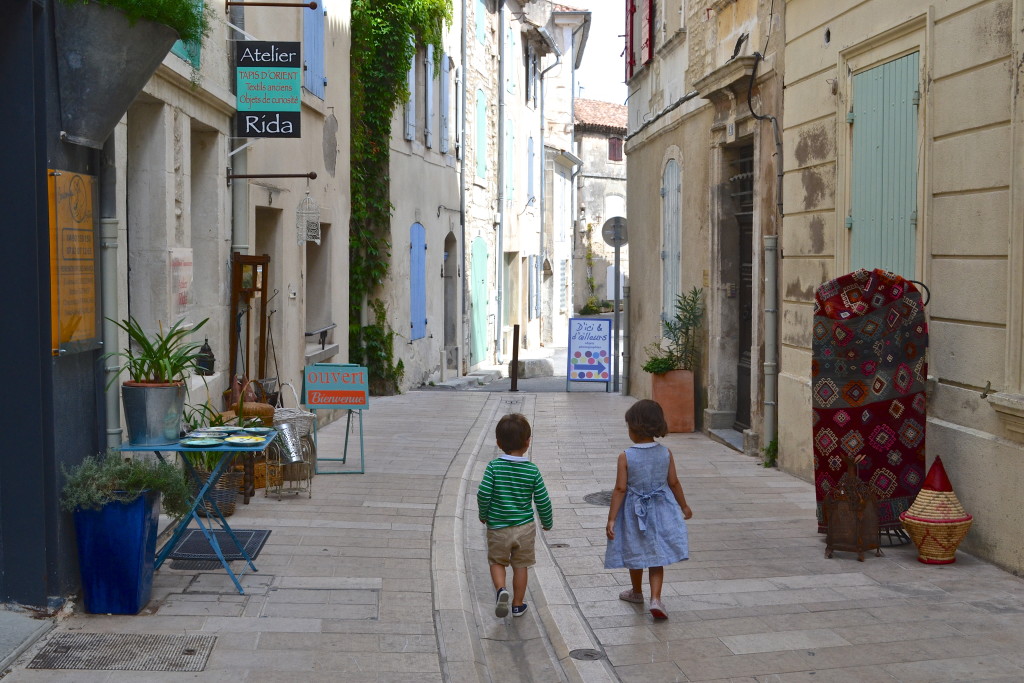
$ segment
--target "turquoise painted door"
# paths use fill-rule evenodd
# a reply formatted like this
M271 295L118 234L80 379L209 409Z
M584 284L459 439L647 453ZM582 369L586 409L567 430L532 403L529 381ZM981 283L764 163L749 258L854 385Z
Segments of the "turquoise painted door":
M488 264L488 254L486 242L483 238L478 238L473 242L471 254L471 298L472 304L471 327L471 366L482 362L486 355L487 314L488 294L487 282Z
M916 226L917 162L917 105L919 74L919 53L914 53L853 76L851 211L846 223L851 232L851 270L881 268L911 279L915 277L917 234Z

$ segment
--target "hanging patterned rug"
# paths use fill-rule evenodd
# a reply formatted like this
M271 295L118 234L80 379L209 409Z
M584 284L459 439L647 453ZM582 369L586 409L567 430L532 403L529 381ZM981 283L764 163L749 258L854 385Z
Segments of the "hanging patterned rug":
M913 283L891 272L859 270L821 285L815 295L812 350L812 375L813 443L818 529L823 534L822 501L846 470L846 459L864 456L857 469L858 476L872 487L878 498L878 520L881 531L901 528L899 514L909 508L922 485L925 470L926 380L927 325L921 295Z

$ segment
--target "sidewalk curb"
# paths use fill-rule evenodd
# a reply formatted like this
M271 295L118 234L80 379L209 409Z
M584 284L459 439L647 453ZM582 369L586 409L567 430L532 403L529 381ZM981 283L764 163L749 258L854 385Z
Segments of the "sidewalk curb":
M442 483L434 518L431 542L431 567L433 590L435 627L437 634L442 675L444 681L490 681L479 635L470 587L468 582L464 550L464 520L465 502L471 473L493 417L501 403L496 395L484 404L470 432L450 464Z

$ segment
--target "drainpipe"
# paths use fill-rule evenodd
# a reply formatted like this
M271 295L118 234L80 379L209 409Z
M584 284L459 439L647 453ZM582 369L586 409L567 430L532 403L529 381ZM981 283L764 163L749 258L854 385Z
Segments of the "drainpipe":
M546 176L546 157L545 136L546 122L545 115L544 78L546 73L560 65L562 54L545 27L540 27L538 31L547 44L554 52L556 56L555 62L541 71L539 76L540 124L539 142L541 162L540 184L538 192L539 214L539 239L538 268L542 270L545 257L545 238L546 202L545 198ZM543 332L544 308L542 304L538 318L539 338L543 341Z
M495 331L495 362L500 365L502 361L501 347L503 319L503 298L504 254L503 239L505 198L504 194L505 162L505 96L506 60L504 35L505 29L504 0L497 5L498 20L499 66L498 101L497 180L497 196L496 223L497 228L496 279L497 305Z
M241 253L247 252L249 248L248 242L248 222L249 186L248 180L240 179L231 182L231 203L232 211L231 234L231 251ZM234 139L240 146L230 159L230 174L243 175L247 174L247 149L243 149L246 143L246 139ZM229 14L231 23L244 31L245 27L244 7L232 6ZM230 79L233 92L235 83L234 79ZM236 321L229 321L229 324L234 325Z
M777 235L763 235L765 268L765 298L764 309L765 331L765 359L763 365L763 372L765 392L764 401L764 445L768 445L777 437L777 385L778 363L777 328L778 305L777 282ZM748 107L753 117L758 120L769 120L772 124L776 153L777 180L776 189L777 216L780 222L783 214L783 169L782 144L778 121L774 116L757 114L752 108L752 89L756 77L758 64L764 57L758 52L753 52L755 59L748 87L747 99Z
M465 320L468 312L469 282L466 265L466 196L467 192L466 179L466 158L465 154L466 132L466 107L467 103L466 70L468 56L467 21L467 0L462 0L461 9L462 36L461 41L461 64L457 71L456 86L459 91L457 95L461 102L461 121L457 121L460 130L457 157L461 160L460 171L460 259L459 269L461 273L462 289L461 313L458 324L459 355L456 371L460 377L463 361L466 354L464 349L465 335Z
M116 196L117 182L115 135L110 135L104 145L101 160L100 183L100 202L101 288L102 332L103 348L109 353L118 347L118 326L110 320L119 318L117 305L118 243L119 222L117 218ZM120 423L119 383L115 381L119 368L117 357L107 357L102 360L103 366L106 446L113 449L121 444L123 430Z

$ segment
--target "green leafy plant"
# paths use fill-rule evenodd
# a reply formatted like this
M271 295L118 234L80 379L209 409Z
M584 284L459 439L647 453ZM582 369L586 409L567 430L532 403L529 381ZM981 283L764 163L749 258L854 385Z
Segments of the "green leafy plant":
M351 194L349 284L350 320L359 321L370 294L383 283L389 273L391 216L389 162L392 119L395 108L409 98L407 74L418 44L434 46L435 72L440 71L440 61L444 55L443 30L452 20L452 0L354 0L351 4L351 113ZM371 382L390 386L405 369L390 363L394 346L382 350L379 345L393 343L393 334L388 326L378 324L362 328L357 324L350 325L350 345L352 358L365 357Z
M66 4L73 5L83 5L92 2L122 10L132 22L145 19L169 26L177 32L182 41L200 41L209 34L212 7L204 7L202 0L60 0Z
M677 295L674 314L672 318L663 322L663 340L648 345L645 349L648 359L641 368L645 371L654 374L662 374L671 370L694 370L699 364L698 336L703 317L702 289L694 287L688 293Z
M184 319L177 321L165 335L161 324L159 333L150 336L132 316L120 322L110 320L128 334L130 344L126 350L109 354L105 357L120 357L123 362L115 377L127 372L132 382L147 383L175 383L183 381L187 375L195 370L201 343L187 341L187 336L201 328L209 319L204 319L191 329L182 327Z
M393 353L395 332L387 323L387 312L384 303L379 300L374 300L369 303L375 313L375 324L362 327L355 325L350 336L356 340L354 356L363 358L369 374L369 392L374 395L391 395L399 393L399 386L404 374L404 363L401 359L395 362Z
M763 457L762 462L763 467L767 468L776 467L777 465L778 449L778 443L777 439L772 439L762 450Z
M62 509L72 511L78 508L98 509L110 502L130 503L137 499L146 491L158 491L162 496L162 506L167 513L179 518L188 512L190 495L180 469L172 464L159 461L128 458L115 449L109 449L104 453L86 457L80 464L69 468L62 467L65 480L61 500Z

